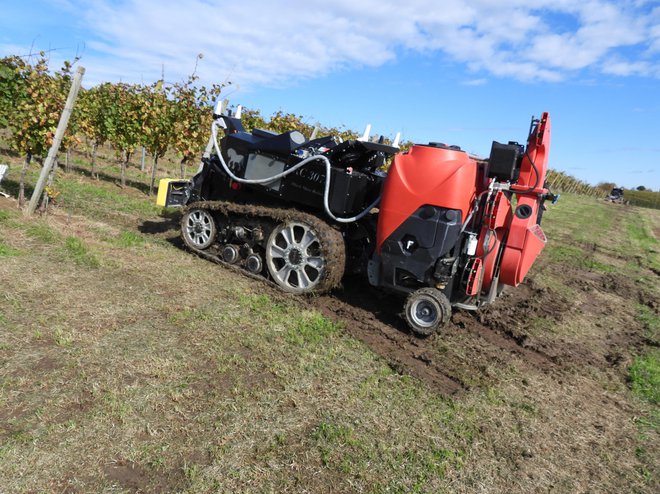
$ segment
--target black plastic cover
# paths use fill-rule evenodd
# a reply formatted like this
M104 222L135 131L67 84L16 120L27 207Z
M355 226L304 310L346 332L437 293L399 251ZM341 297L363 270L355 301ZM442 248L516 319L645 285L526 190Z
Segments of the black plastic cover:
M459 241L462 224L461 211L429 205L421 207L399 226L382 244L380 255L382 275L380 281L381 286L398 291L409 292L421 286L429 286L434 284L433 274L438 259L447 256Z
M512 183L517 182L520 172L520 167L524 153L524 147L516 142L510 142L507 144L503 144L493 141L489 159L488 176L503 181L508 181Z

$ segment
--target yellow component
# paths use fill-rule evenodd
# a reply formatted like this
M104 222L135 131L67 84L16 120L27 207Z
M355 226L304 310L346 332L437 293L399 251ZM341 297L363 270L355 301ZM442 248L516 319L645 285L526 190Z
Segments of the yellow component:
M159 182L157 198L157 205L162 207L166 206L167 197L169 188L169 183L176 180L176 179L165 178L160 180Z

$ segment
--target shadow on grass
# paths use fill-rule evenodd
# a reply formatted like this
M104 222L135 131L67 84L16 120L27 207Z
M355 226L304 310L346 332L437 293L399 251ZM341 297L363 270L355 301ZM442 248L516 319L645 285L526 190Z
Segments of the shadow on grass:
M7 155L13 158L20 158L24 159L26 157L25 156L18 152L8 147L2 146L0 146L0 153L6 155Z
M0 190L8 194L12 197L17 198L19 190L19 182L15 180L6 178L0 183ZM35 188L31 184L25 183L24 190L26 201L29 201Z
M175 209L164 209L160 214L158 220L145 220L138 226L138 230L144 234L156 236L163 239L172 245L184 251L185 249L179 233L180 212Z

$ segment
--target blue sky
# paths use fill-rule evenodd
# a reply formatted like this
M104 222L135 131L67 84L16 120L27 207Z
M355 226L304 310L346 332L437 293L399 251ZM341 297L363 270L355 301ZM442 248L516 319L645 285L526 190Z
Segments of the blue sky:
M525 140L530 117L549 110L554 125L549 166L593 183L608 180L627 187L642 185L660 190L660 0L442 0L332 0L242 0L121 0L4 0L0 22L0 56L48 50L54 66L79 54L86 69L85 87L104 81L151 82L159 78L163 69L167 81L183 80L193 70L198 52L204 55L197 70L204 84L232 80L231 101L269 114L281 109L329 126L344 126L360 131L370 122L374 132L391 136L401 130L404 139L420 142L439 141L460 145L464 149L485 157L492 141Z

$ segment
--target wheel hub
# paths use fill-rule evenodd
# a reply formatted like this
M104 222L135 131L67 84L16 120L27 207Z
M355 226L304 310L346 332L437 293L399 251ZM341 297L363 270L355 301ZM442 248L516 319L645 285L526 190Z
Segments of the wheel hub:
M195 209L185 214L182 225L182 231L184 239L187 245L195 249L206 249L213 243L216 231L214 220L210 213L203 209Z
M438 316L438 312L433 304L429 301L425 300L420 300L416 305L413 316L415 320L415 322L421 326L431 326L435 323Z
M299 266L302 262L303 260L303 256L302 252L298 249L297 248L293 248L289 251L288 256L288 261L291 265L295 266Z
M300 293L311 291L324 280L325 261L323 257L319 236L310 226L302 222L289 222L279 225L270 235L266 249L266 262L269 272L276 283L288 291Z

